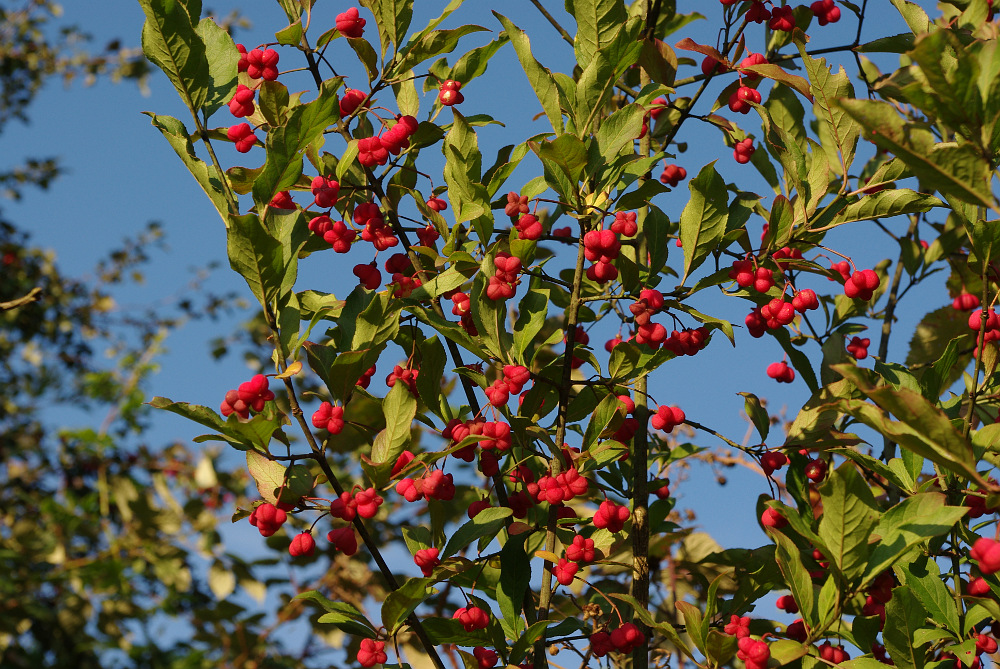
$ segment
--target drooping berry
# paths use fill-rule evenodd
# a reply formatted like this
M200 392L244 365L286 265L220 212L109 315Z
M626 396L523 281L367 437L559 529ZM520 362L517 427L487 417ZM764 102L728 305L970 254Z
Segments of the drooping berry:
M293 557L310 557L314 555L316 546L315 541L310 532L303 532L294 537L289 547L289 554Z
M244 122L230 127L227 131L227 136L230 141L234 142L236 150L241 153L248 153L258 139L254 134L253 130L249 124Z

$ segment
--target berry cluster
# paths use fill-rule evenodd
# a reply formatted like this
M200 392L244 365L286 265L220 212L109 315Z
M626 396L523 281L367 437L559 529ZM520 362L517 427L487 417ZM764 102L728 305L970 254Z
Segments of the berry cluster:
M646 642L645 636L634 623L626 623L609 633L600 630L590 635L590 644L593 655L599 658L606 656L609 652L616 651L627 654Z
M612 263L620 253L621 245L616 234L611 229L600 229L587 232L583 237L585 258L594 264L587 268L586 275L589 279L600 284L615 280L618 276L618 270Z
M328 402L324 401L311 417L311 421L314 427L318 429L326 429L331 435L338 434L342 431L345 423L343 416L345 409L341 406L335 406Z
M256 48L246 53L246 47L238 43L237 47L241 54L238 64L238 71L245 72L250 79L262 79L266 81L275 81L278 76L277 64L280 56L277 52L271 49L263 49Z
M258 530L263 537L268 537L273 535L287 519L287 515L285 510L271 503L265 503L256 507L251 513L249 520L250 524L258 528Z
M452 106L464 102L464 96L460 91L462 84L454 80L446 80L440 84L438 99L441 104L445 106Z
M489 278L486 293L487 298L491 300L504 300L512 298L520 281L518 276L522 268L521 259L506 252L499 252L494 259L495 275Z
M310 220L308 224L308 229L331 245L334 251L338 253L348 253L357 235L357 231L347 227L343 221L334 221L327 215L319 215Z
M228 391L221 405L220 410L223 416L227 417L234 413L247 420L251 411L258 413L262 411L266 402L274 399L274 393L268 389L268 380L263 374L257 374L249 381L243 383L235 390Z
M662 405L657 408L656 412L651 418L651 424L654 429L661 430L668 433L672 432L675 427L684 423L686 419L685 413L679 407Z
M748 163L755 150L752 138L747 138L735 144L733 156L737 163L744 164Z
M458 619L462 625L466 632L472 632L477 630L484 629L489 625L490 619L489 613L481 608L474 606L466 608L464 607L457 610L453 615L453 619Z
M393 233L390 227L386 224L382 213L378 205L373 202L365 202L358 205L353 212L353 219L356 226L363 226L361 233L362 240L371 243L379 252L398 245L398 239Z
M435 469L421 477L411 478L405 478L399 481L396 486L396 492L401 495L409 502L414 502L424 498L428 498L446 501L453 499L456 491L452 474L446 474L442 471Z

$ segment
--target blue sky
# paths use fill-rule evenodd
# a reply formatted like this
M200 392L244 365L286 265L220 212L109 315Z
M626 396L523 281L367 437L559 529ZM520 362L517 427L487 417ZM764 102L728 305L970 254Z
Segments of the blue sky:
M190 279L189 270L220 261L222 267L210 278L210 289L219 293L235 290L251 298L241 278L228 269L224 228L210 203L142 111L175 115L190 126L190 119L165 76L153 75L146 98L131 84L114 85L104 80L87 89L76 83L67 90L54 81L41 92L30 111L30 126L11 125L1 140L10 163L29 156L58 156L68 172L45 193L28 192L21 202L4 204L4 215L33 234L33 243L53 250L66 273L83 276L123 236L137 233L149 220L163 223L170 253L154 254L145 285L115 294L121 307L168 300ZM740 442L747 429L740 390L769 397L772 410L787 407L789 420L809 395L802 381L780 387L764 375L767 364L783 357L772 338L753 340L739 330L735 349L720 335L701 356L673 361L654 377L651 388L658 403L681 405L691 419L710 425ZM150 394L216 407L228 390L251 374L236 355L218 363L209 356L208 339L229 333L240 319L224 323L198 322L169 337L169 354L159 359L163 370L149 383ZM497 148L545 130L544 120L530 120L540 109L508 46L494 58L486 75L464 87L463 113L490 112L507 124L479 130L485 165L491 164ZM753 518L753 500L768 489L760 476L727 469L728 485L718 489L707 467L696 467L682 487L679 506L696 510L699 525L725 545L758 545L766 541ZM137 45L144 14L131 0L107 0L97 3L66 0L66 19L93 33L97 47L116 37ZM677 139L688 143L688 151L676 159L692 178L705 163L717 159L722 176L769 197L771 193L749 166L737 166L716 129L690 122ZM529 32L537 58L552 69L566 69L573 52L526 0L503 2L502 11ZM345 294L356 282L350 270L357 261L331 253L318 254L304 263L299 286ZM273 32L284 26L283 14L275 3L216 1L205 5L222 16L241 6L254 28L239 32L236 40L251 46L273 39ZM925 301L942 305L948 300L940 279L916 291L907 304L890 348L890 359L903 359L917 312ZM709 17L667 40L673 42L685 36L714 45L722 11L719 3L678 0L678 11L702 11ZM827 240L849 247L860 267L896 253L884 245L872 228L861 228L865 248L837 234ZM863 40L905 31L905 26L888 2L873 2ZM153 441L189 440L204 430L170 414L156 418ZM839 25L813 29L812 48L849 42L857 25L846 9ZM497 33L501 29L488 10L489 3L472 0L445 24L478 23ZM741 323L747 307L700 294L693 304L703 311L719 310L734 323ZM349 3L320 1L314 17L318 36ZM220 154L224 165L260 165L264 151L258 147L244 157L225 146ZM659 204L676 221L688 192L685 182ZM446 2L419 0L412 26L421 28ZM359 77L348 63L354 57L345 44L333 44L331 52L347 73ZM748 30L748 47L762 50L763 28ZM282 77L292 91L310 89L310 79ZM574 32L560 1L545 4ZM225 108L210 120L213 128L234 122ZM521 169L509 184L515 188L534 175L529 169ZM486 42L488 32L465 38L466 49ZM283 48L281 70L290 67L295 53ZM375 379L383 379L394 361L386 357ZM715 439L698 435L699 445L716 446ZM823 279L805 284L818 290L828 288ZM595 350L603 352L603 337L592 337ZM754 132L752 115L738 120ZM751 232L760 230L761 220L750 222ZM852 60L845 62L849 73L855 72ZM698 72L689 66L682 76ZM370 23L365 36L375 34Z

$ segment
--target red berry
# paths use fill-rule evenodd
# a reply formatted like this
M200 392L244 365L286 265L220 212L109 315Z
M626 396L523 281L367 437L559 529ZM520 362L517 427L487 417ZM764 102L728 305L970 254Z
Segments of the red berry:
M748 86L741 86L730 96L728 104L730 110L737 113L746 114L751 110L751 103L760 104L762 97L758 91Z
M870 344L870 339L854 336L846 346L846 350L855 358L859 360L864 359L868 356L868 348Z
M310 557L314 555L316 543L310 532L304 532L294 537L289 547L289 554L294 557L299 557L301 556Z
M388 657L384 650L385 646L385 642L367 638L361 640L359 650L357 654L357 661L364 667L372 667L378 664L383 664L387 662Z
M337 200L340 186L338 181L322 176L316 176L311 183L311 192L314 196L314 200L317 206L322 209L328 209L334 206Z
M570 561L565 558L560 558L559 562L553 569L553 573L560 584L566 586L570 585L573 582L576 572L580 569L577 563Z
M343 428L344 424L343 414L344 410L342 406L334 406L328 402L323 402L318 409L312 416L312 424L318 429L325 429L331 434L339 434Z
M234 142L237 151L243 153L249 152L257 140L249 123L240 123L229 128L227 132L227 136L229 140Z
M255 111L254 98L254 91L243 85L239 84L236 92L229 103L229 107L232 114L236 117L244 117L252 115Z
M793 383L795 376L794 370L788 366L785 361L770 363L767 369L767 374L770 378L774 379L780 383Z
M795 27L795 20L792 7L788 5L784 6L775 6L771 11L771 17L768 23L768 27L772 30L777 31L791 32Z
M826 477L828 470L828 465L826 461L820 458L816 458L809 461L805 466L804 473L809 480L815 483L822 482Z
M246 73L252 79L263 79L267 81L275 81L278 76L277 64L279 59L279 55L276 51L269 49L254 49L248 53L246 57L247 65Z
M336 28L344 37L351 38L361 38L367 21L359 16L359 10L355 7L351 7L345 12L337 15L335 22Z
M774 508L768 507L763 512L761 518L761 524L764 526L779 529L787 525L788 522L780 512Z
M347 88L344 93L339 102L339 106L342 117L350 116L367 98L367 95L362 90Z
M435 567L440 564L439 555L439 549L435 548L419 549L415 554L414 561L421 569L424 577L430 577Z
M332 530L328 533L327 538L334 548L339 551L348 556L354 555L358 550L357 538L352 527L348 526L341 528Z
M665 167L660 177L660 181L665 184L668 184L672 187L676 187L680 181L686 178L686 169L675 164L670 164Z
M756 82L760 80L760 75L745 71L745 68L751 67L757 65L768 64L766 57L760 53L751 53L741 61L739 65L739 73L744 76L745 80L751 83Z
M734 159L741 164L745 164L749 162L755 150L752 138L747 138L737 143L734 149Z
M984 575L989 575L1000 571L1000 543L984 537L980 537L973 545L969 555L973 559L978 561L980 570Z

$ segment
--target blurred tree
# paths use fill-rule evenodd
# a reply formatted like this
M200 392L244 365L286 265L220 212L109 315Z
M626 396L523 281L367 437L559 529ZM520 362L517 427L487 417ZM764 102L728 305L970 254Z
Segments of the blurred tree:
M201 274L187 287L173 312L158 307L136 314L119 309L113 297L116 285L142 279L142 266L162 240L160 225L154 223L107 254L88 283L62 274L51 253L33 246L27 233L10 221L0 220L0 571L0 667L188 667L238 665L252 642L233 638L249 626L237 620L240 606L220 604L239 584L263 590L242 560L235 569L215 569L204 557L223 553L214 509L246 489L246 475L216 472L210 457L179 444L149 445L144 389L167 334L192 318L213 317L231 304L231 296L214 296L200 289ZM87 50L91 38L78 27L61 23L59 6L46 0L0 3L0 134L12 122L28 122L31 103L43 84L51 80L94 82L98 76L144 84L150 68L140 50L112 41L99 52ZM0 196L16 200L27 187L47 188L61 170L55 158L27 157L19 164L0 165ZM171 619L184 619L189 625L171 625L171 638L164 640L158 628ZM235 14L222 22L230 26L241 21Z

